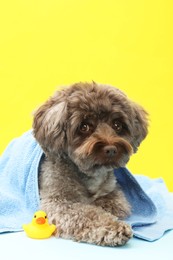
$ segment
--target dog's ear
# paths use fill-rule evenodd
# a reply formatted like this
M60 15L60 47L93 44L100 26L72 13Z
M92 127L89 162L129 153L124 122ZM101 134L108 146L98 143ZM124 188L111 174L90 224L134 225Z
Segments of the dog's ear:
M55 96L51 98L44 104L34 113L33 128L34 135L36 139L42 147L45 152L45 153L50 154L57 154L55 155L61 154L64 150L66 138L66 133L67 111L67 104L66 100L62 96L57 95L58 91Z
M139 105L135 103L132 103L133 113L134 111L133 119L134 117L133 128L133 146L134 152L137 152L137 150L141 142L144 140L148 133L148 113Z

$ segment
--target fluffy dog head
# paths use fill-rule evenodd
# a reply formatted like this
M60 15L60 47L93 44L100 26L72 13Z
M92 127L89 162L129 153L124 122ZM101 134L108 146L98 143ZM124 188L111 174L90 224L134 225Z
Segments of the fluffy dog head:
M59 91L36 111L34 118L33 126L35 137L38 141L47 155L51 158L67 157L83 172L89 175L103 168L111 169L124 166L128 161L131 154L136 151L141 142L147 136L147 114L143 108L130 100L119 90L110 86L98 84L94 83L78 83Z

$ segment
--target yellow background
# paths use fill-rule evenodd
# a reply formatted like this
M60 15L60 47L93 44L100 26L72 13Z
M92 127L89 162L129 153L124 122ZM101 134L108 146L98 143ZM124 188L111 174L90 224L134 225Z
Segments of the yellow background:
M172 0L145 0L34 0L9 0L1 1L0 8L0 140L0 152L1 154L10 140L31 128L32 120L32 111L52 94L58 86L65 85L78 81L93 81L114 85L123 90L133 99L142 104L148 111L150 115L150 129L148 138L143 142L138 153L133 156L128 166L133 173L140 173L153 177L163 177L169 189L173 191L173 154L172 150L173 144L173 90L173 22L172 18L173 4Z

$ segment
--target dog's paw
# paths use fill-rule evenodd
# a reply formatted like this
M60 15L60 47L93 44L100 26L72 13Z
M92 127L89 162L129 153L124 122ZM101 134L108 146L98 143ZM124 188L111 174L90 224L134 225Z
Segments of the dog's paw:
M100 245L109 246L120 246L126 244L126 243L133 235L131 227L126 223L120 221L115 223L115 226L112 226L105 234L100 242Z

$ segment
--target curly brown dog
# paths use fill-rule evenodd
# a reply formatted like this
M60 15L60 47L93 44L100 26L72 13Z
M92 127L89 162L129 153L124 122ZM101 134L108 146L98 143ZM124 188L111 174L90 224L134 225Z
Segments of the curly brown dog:
M138 147L147 134L147 114L142 107L127 98L127 96L119 90L113 87L104 85L94 83L78 83L59 91L37 110L34 117L33 127L35 137L45 152L45 156L41 165L41 172L39 178L39 184L41 203L41 208L46 211L51 222L57 225L60 237L101 245L115 246L125 244L132 236L132 232L130 226L122 220L131 214L130 206L123 193L117 183L113 172L113 168L124 167L128 161L132 153L136 152Z

